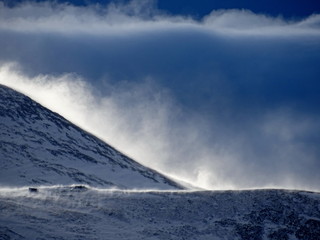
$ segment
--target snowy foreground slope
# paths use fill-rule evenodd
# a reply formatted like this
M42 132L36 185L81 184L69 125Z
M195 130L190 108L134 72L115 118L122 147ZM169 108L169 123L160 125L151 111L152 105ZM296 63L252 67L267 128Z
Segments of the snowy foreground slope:
M277 239L320 240L320 193L300 191L276 190L227 191L183 191L181 186L155 171L145 167L132 160L90 134L84 131L23 95L0 85L0 239L113 239L193 239L235 239L250 240Z
M0 239L160 239L231 239L255 240L264 239L292 239L315 240L320 239L320 194L300 191L268 190L242 191L208 191L198 192L176 191L159 191L147 192L116 190L102 190L85 187L68 186L39 188L37 192L30 192L28 188L10 189L0 189L0 235Z
M47 184L66 184L81 183L96 186L124 188L181 189L179 185L153 170L145 167L130 159L100 140L69 122L57 114L52 112L25 96L0 84L0 185L11 186L17 186Z

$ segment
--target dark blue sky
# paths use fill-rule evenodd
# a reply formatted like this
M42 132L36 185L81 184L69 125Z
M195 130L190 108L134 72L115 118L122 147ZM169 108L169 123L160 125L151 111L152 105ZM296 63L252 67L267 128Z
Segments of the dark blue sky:
M314 13L320 13L320 1L314 0L242 0L156 0L156 7L168 13L173 14L191 15L196 18L200 18L208 14L213 10L220 9L248 9L254 12L276 16L280 15L287 18L296 18L305 17ZM116 2L121 3L128 2L128 0L73 0L57 0L57 2L68 2L75 5L87 5L93 3L99 3L103 5L107 5L111 2ZM10 0L3 0L9 5L15 2L22 2L25 0L18 0L14 1ZM37 0L39 2L46 0Z
M215 9L249 9L254 12L268 14L277 16L278 15L282 15L286 17L301 17L306 16L319 11L320 9L320 5L319 1L311 0L283 0L279 1L275 0L231 0L183 0L174 1L166 0L159 0L158 3L159 8L167 10L172 13L185 14L191 14L197 16L201 16L206 15Z

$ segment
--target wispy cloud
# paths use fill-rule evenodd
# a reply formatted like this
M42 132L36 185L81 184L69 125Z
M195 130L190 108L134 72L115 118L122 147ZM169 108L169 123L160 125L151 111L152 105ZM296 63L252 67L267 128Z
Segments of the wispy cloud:
M115 4L113 3L106 7L102 7L99 5L93 5L84 7L67 4L60 4L53 2L46 2L38 3L30 2L24 3L12 8L6 7L4 4L0 5L0 28L13 31L32 32L54 32L68 34L82 33L93 34L118 34L133 33L136 31L163 31L173 29L193 28L204 31L233 32L240 34L280 34L284 35L291 34L312 34L319 35L319 28L320 16L316 14L302 20L286 20L280 17L276 18L260 14L256 14L248 10L217 10L200 20L194 20L192 17L168 15L156 9L154 1L143 0L145 1L132 1L127 4Z

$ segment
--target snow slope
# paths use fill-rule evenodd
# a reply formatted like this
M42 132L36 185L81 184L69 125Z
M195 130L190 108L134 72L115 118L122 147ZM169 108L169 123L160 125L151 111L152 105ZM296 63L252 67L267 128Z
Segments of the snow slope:
M25 96L0 84L0 182L0 186L10 186L66 184L80 183L94 186L115 187L124 189L128 188L177 189L183 188L173 181L155 171L141 165L121 153L102 141L71 123Z
M205 239L255 240L270 239L284 240L288 239L311 240L320 239L320 194L300 191L270 190L238 191L202 191L197 192L187 191L144 191L106 190L87 187L65 186L39 188L37 193L29 192L28 188L6 189L0 189L0 235L5 239L117 239L178 239L200 240Z

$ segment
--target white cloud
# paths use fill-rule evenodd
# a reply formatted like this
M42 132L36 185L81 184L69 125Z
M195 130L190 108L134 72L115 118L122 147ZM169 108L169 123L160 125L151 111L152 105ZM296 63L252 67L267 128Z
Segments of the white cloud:
M289 34L302 35L308 34L319 35L319 30L320 18L318 14L313 15L305 19L293 21L287 21L279 17L275 18L260 14L256 14L248 10L222 10L214 11L199 22L189 17L181 16L169 16L157 10L153 1L144 0L146 1L132 1L127 4L111 4L107 7L103 7L99 5L93 5L85 7L75 6L67 4L59 4L50 2L34 3L31 2L23 3L13 8L6 7L3 3L0 6L0 29L7 30L25 32L44 32L70 34L121 34L134 33L137 31L148 32L172 30L196 29L201 31L226 34L235 33L249 35L285 35Z

